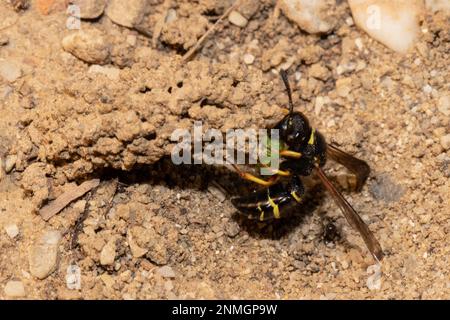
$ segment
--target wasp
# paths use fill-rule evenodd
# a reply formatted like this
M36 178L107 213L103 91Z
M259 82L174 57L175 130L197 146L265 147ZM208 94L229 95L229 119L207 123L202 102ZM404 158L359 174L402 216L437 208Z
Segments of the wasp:
M302 113L294 110L292 94L286 70L281 70L280 74L287 93L289 106L287 115L272 128L279 130L279 155L281 160L279 167L268 179L243 171L238 166L232 165L241 178L252 182L264 188L248 194L231 198L233 205L239 210L250 218L256 218L262 221L282 218L286 209L301 204L306 191L302 181L302 177L310 176L314 171L323 185L330 194L350 225L359 232L372 256L378 261L382 259L383 255L382 248L369 228L349 203L330 181L323 170L328 158L344 166L356 176L356 190L360 191L370 173L370 166L364 161L356 158L333 145L327 143L323 135L317 130L312 128L306 116Z

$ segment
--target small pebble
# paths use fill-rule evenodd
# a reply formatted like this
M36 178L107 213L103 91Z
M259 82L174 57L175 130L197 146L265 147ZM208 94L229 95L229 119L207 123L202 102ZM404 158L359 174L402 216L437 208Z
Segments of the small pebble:
M130 248L132 254L134 258L139 258L145 255L148 251L148 249L142 248L137 244L133 238L131 231L128 231L127 236L127 241Z
M255 57L251 54L247 54L249 53L245 54L244 53L243 59L245 64L249 65L253 64L254 60L255 62Z
M237 26L242 28L246 26L248 22L248 20L237 11L233 10L234 11L231 11L228 17L228 20L233 24Z
M57 265L59 257L59 252L58 248L61 237L60 232L56 231L48 231L32 246L29 257L30 273L39 279L44 279L49 276L52 272L56 270Z
M16 64L10 61L4 59L0 59L0 78L2 78L8 82L12 83L22 76L22 71L20 67Z
M423 88L423 90L426 94L430 94L432 92L432 88L431 86L427 84L427 86L426 84Z
M65 280L66 278L66 287L70 290L77 290L81 289L81 271L80 269L77 265L73 264L67 267Z
M438 105L438 110L443 114L446 116L450 116L450 95L446 95L439 98Z
M367 287L371 290L380 290L381 288L381 278L382 274L380 265L378 264L374 264L376 265L372 265L367 268L367 274L371 274L368 278L366 283Z
M10 238L13 239L19 235L19 229L17 225L15 224L10 224L4 227L5 231Z
M316 63L311 66L309 70L309 75L314 78L325 81L331 76L330 71L324 66L319 63Z
M100 30L94 29L87 29L78 31L67 36L62 41L62 45L65 51L69 52L79 59L89 63L102 65L108 62L110 51L110 45L107 40L105 35Z
M165 22L168 23L175 21L177 18L177 13L175 9L169 9L167 12L166 19L165 17Z
M240 227L238 223L234 221L230 222L225 225L225 231L228 236L232 238L238 235L240 231Z
M343 79L338 79L336 82L336 90L338 95L342 97L347 97L349 94L352 88L352 82L351 78L341 78Z
M362 50L364 47L363 43L361 38L356 38L355 40L355 44L359 51L363 51Z
M115 279L110 275L106 273L105 273L101 275L100 278L107 288L111 289L114 285L115 283Z
M6 157L5 162L5 171L6 173L10 173L13 169L16 163L17 159L17 155L10 155Z
M111 239L103 248L100 254L100 261L101 265L113 265L115 260L116 254L116 239Z
M208 192L212 194L214 196L221 202L225 201L226 197L226 195L217 187L213 185L209 185L208 188Z
M163 277L166 278L175 278L176 275L172 268L169 266L163 266L158 269L158 273Z
M337 22L335 11L337 10L335 1L321 0L317 0L313 1L309 0L280 0L279 3L281 11L291 20L295 22L301 29L309 33L326 33L333 29Z
M150 1L144 0L130 0L126 1L120 0L109 0L108 5L106 9L106 14L114 23L130 28L132 28L140 24L143 20L145 16L145 12L148 12L148 7L151 6Z
M25 296L25 289L23 283L20 281L14 280L10 280L12 281L8 281L6 285L5 284L4 292L7 297L12 298L20 298Z
M443 150L449 150L450 148L450 134L449 134L442 136L440 139L441 146L445 149Z
M352 17L347 17L345 21L348 26L352 26L354 25L354 21Z
M133 46L133 47L136 46L137 42L137 36L135 35L128 35L126 39L128 45Z
M120 76L120 69L112 67L106 67L98 65L93 65L89 67L88 73L101 74L105 75L107 77L111 80L118 80Z
M106 5L107 0L73 0L70 2L74 5L78 6L80 9L80 18L83 19L95 19L99 17L104 12Z

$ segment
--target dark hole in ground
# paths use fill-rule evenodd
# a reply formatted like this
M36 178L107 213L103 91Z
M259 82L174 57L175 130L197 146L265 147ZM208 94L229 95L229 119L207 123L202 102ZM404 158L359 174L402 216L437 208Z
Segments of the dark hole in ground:
M170 157L165 157L153 165L147 166L140 165L130 171L125 171L106 169L101 173L102 180L117 179L121 185L130 186L134 184L148 184L154 186L163 185L171 189L178 189L182 190L193 189L207 192L209 185L220 186L226 197L226 201L230 201L230 197L248 194L256 190L254 184L241 179L238 174L223 167L202 164L202 165L187 164L177 165L173 164ZM230 217L240 225L241 229L245 231L253 238L270 239L281 239L298 228L302 223L305 217L316 211L322 204L326 195L320 185L307 186L312 182L306 182L307 190L302 203L289 208L284 208L282 219L263 222L248 219L245 215L237 211ZM210 194L211 201L221 201ZM217 214L207 212L209 208L205 208L205 214Z

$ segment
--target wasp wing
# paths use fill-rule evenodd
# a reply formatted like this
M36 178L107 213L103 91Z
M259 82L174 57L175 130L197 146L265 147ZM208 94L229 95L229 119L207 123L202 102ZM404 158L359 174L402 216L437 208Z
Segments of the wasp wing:
M330 158L335 161L344 166L351 172L356 175L357 180L356 191L360 191L362 188L370 173L370 167L365 161L358 159L351 155L345 152L333 145L328 144L327 149L327 153Z
M351 226L360 233L367 247L376 260L382 260L383 254L381 246L373 234L365 223L352 207L345 199L342 195L334 186L329 180L323 171L320 167L316 167L316 170L320 179L323 184L333 197L336 203L340 208L346 219Z

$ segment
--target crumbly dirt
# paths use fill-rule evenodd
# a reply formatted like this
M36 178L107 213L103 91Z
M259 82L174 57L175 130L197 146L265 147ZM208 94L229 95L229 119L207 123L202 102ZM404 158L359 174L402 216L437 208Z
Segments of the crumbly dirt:
M450 17L441 12L425 14L420 39L410 54L399 56L364 34L351 21L347 3L341 0L333 17L337 22L333 30L324 36L305 33L283 15L274 14L275 0L247 1L240 11L249 23L243 28L224 21L189 63L180 58L233 1L173 1L150 1L150 13L132 29L117 25L106 16L80 23L88 38L74 49L73 43L63 45L63 38L78 31L68 30L64 1L34 1L22 8L0 0L0 58L20 67L20 76L12 81L0 80L0 298L89 299L255 298L260 299L450 299L450 284L448 235L450 231L450 137L449 85ZM327 164L327 170L379 240L386 254L381 264L381 283L372 274L373 262L358 234L351 229L330 197L312 182L307 202L290 218L266 224L250 222L241 217L216 182L228 181L238 191L241 182L226 168L197 165L174 166L170 160L172 131L178 128L190 128L195 120L202 120L205 129L258 128L270 126L282 118L287 99L277 71L281 68L289 68L296 109L306 113L315 127L334 143L370 163L373 172L361 193L351 193L348 187L349 173L334 164ZM64 192L68 185L94 178L101 178L100 186L46 222L37 214L40 207ZM30 269L30 258L43 236L53 229L61 233L54 271L39 280ZM81 287L71 291L66 282L67 268L76 265L81 271ZM333 242L324 241L324 226L332 220L340 234ZM14 280L22 281L25 292L4 292L7 282ZM160 19L170 10L176 10L177 20ZM80 226L75 247L71 244L75 225ZM102 73L94 72L88 61L102 65Z

